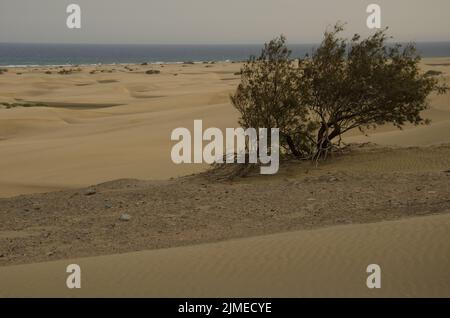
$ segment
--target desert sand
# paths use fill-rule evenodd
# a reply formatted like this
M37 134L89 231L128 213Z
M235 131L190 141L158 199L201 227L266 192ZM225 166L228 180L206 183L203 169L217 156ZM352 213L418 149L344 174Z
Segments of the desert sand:
M170 150L173 144L170 140L170 132L177 127L193 127L193 119L203 119L205 127L236 127L238 115L230 104L229 95L238 85L240 64L226 63L213 64L146 66L137 65L129 66L112 65L93 67L83 67L69 75L59 75L60 68L41 68L11 69L0 76L0 103L43 103L53 107L19 107L0 110L0 197L8 197L22 194L83 187L103 182L124 178L161 180L206 170L206 165L174 165L170 159ZM360 136L348 142L362 142L370 141L385 145L399 144L411 146L418 145L422 146L449 142L450 130L450 94L432 98L432 108L424 114L434 122L430 127L408 127L406 132L390 127L382 127L368 138ZM423 70L440 70L447 81L450 75L450 59L424 59ZM151 69L161 70L161 74L148 75L144 72ZM45 74L49 69L53 74Z
M61 68L15 68L0 75L0 103L33 104L29 107L0 107L0 229L0 296L345 296L438 296L449 297L450 173L450 94L433 98L425 116L433 120L430 126L408 127L401 131L389 126L379 128L367 137L355 131L343 139L351 145L317 168L310 163L286 162L278 175L271 177L252 176L231 181L207 171L207 165L173 165L170 158L170 132L177 127L192 127L194 119L203 119L204 126L235 127L238 116L228 99L238 83L240 63L217 63L188 65L111 65L74 67L72 74L58 74ZM65 286L65 266L74 262L82 265L85 282L81 291L68 291ZM383 267L383 289L370 292L365 285L365 266L376 262ZM440 70L450 84L450 58L422 60L423 70ZM150 69L161 70L160 74L145 74ZM125 212L132 218L127 221L120 220Z
M450 214L424 217L399 221L360 225L349 225L311 231L302 231L210 244L101 257L78 259L0 268L0 296L53 297L434 297L450 297L450 250L448 244L450 240ZM370 291L366 286L366 267L374 262L382 267L382 289ZM82 276L81 289L69 290L65 284L67 276L65 269L70 264L80 264Z
M221 174L212 172L172 180L144 181L125 179L109 182L86 188L41 194L25 195L0 200L0 266L71 258L86 257L215 242L232 239L346 224L376 222L443 213L450 209L450 173L446 172L450 164L450 145L433 146L422 148L391 149L378 146L367 145L352 147L316 168L309 162L299 163L294 161L284 165L278 175L263 177L257 174L233 181L221 180ZM124 213L132 217L127 221L120 220Z
M170 158L171 147L170 134L176 127L192 127L194 119L203 119L205 125L223 128L236 126L237 117L229 103L229 95L235 87L239 77L234 75L241 67L237 64L226 63L214 65L192 65L132 66L130 71L118 66L103 66L97 68L106 71L90 74L94 67L84 67L82 71L67 75L57 74L58 68L51 74L45 74L46 69L11 70L0 76L0 102L42 102L54 107L21 107L9 109L0 109L0 172L0 196L4 196L80 187L122 178L155 179L165 179L200 171L206 167L173 164ZM151 69L161 70L161 74L146 75L145 71ZM110 108L104 105L118 105Z

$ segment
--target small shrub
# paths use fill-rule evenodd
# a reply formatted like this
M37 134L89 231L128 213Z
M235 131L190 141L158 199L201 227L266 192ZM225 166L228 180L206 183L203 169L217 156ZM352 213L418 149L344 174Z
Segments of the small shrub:
M425 75L426 77L437 76L444 74L440 71L432 70L430 70L426 72Z
M69 75L73 73L75 71L71 69L63 69L59 71L58 70L58 74L63 75Z
M48 105L44 103L39 102L35 103L25 102L27 103L12 103L2 102L4 103L0 103L0 105L6 106L7 109L10 109L16 107L47 107Z

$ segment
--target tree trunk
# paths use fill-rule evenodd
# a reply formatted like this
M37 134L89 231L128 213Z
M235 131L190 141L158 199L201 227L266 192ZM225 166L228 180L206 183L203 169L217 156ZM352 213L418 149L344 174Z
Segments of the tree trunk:
M317 143L318 151L319 153L323 151L326 151L330 146L331 141L335 138L340 135L341 131L340 127L338 126L334 126L334 128L332 132L327 137L326 135L327 129L326 127L323 123L318 133Z
M291 137L292 136L285 135L286 139L286 141L293 155L297 158L301 158L301 153L296 147Z

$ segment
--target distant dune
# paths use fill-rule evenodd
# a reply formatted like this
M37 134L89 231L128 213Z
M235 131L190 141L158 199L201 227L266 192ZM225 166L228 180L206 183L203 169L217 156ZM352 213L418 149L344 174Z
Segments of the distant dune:
M229 103L229 94L234 90L239 77L232 75L240 69L240 64L218 63L207 68L202 64L191 65L135 66L133 73L118 66L102 66L101 70L109 70L113 73L100 72L89 74L96 68L84 67L82 72L74 72L68 75L59 75L52 69L53 74L45 74L47 68L19 70L23 75L16 75L17 70L12 69L0 76L0 102L25 104L30 102L46 104L46 107L19 107L4 109L0 106L0 186L0 198L22 194L80 187L121 178L166 179L204 170L206 166L186 165L174 165L170 158L171 143L170 138L171 131L178 127L192 127L194 119L203 119L205 124L222 128L236 126L237 115ZM161 69L161 74L146 75L146 69ZM231 76L235 80L221 81Z

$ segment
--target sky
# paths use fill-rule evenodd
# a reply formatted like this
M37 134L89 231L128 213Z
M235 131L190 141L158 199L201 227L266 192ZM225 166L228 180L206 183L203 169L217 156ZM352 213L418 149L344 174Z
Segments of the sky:
M357 33L364 35L372 33L366 26L366 7L373 2L381 6L382 27L389 26L389 33L397 41L450 41L450 0L261 0L0 0L0 42L67 43L182 44L259 44L267 41L280 34L286 35L290 43L318 43L322 37L324 30L339 21L347 22L347 36ZM81 6L81 29L68 29L66 25L67 14L66 8L71 2Z

